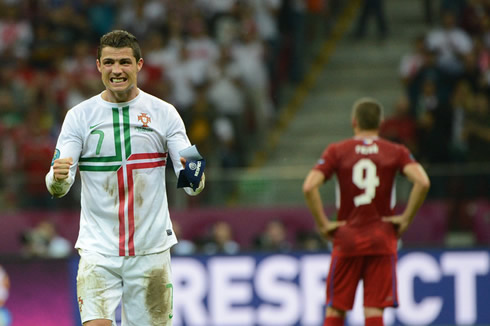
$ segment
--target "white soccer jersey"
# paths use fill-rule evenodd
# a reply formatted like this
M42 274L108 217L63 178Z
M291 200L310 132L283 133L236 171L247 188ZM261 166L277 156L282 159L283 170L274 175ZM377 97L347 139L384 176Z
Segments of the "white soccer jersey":
M128 256L149 254L164 251L177 242L173 231L168 209L165 180L165 167L169 153L176 175L182 168L179 151L190 146L183 121L173 106L140 90L137 97L127 103L111 103L104 100L100 94L89 99L69 110L64 121L56 146L55 158L73 157L73 164L61 195L66 194L73 183L78 165L82 182L80 231L75 247L108 255ZM59 183L54 182L52 166L46 177L47 186L51 193L59 193ZM185 188L187 193L193 195L192 189Z

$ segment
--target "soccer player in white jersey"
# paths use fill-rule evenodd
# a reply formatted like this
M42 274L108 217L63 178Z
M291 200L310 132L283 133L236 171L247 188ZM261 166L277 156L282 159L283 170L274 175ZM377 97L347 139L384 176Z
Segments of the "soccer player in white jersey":
M190 145L183 121L174 107L168 103L144 92L137 87L137 76L143 65L140 48L135 37L126 31L117 30L101 36L96 63L106 90L74 107L66 115L57 143L52 165L46 177L47 188L54 197L63 197L74 182L77 166L82 180L80 232L75 246L81 254L77 278L77 298L82 321L85 326L115 326L115 311L122 298L122 325L171 325L173 296L169 248L177 242L169 215L166 193L165 176L166 161L170 156L176 175L187 162L178 153ZM196 188L183 188L190 195L198 195L204 187L204 174Z

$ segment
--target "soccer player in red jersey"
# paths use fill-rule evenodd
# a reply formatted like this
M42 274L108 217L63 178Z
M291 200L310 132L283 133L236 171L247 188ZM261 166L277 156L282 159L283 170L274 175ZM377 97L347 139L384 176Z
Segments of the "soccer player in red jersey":
M373 98L362 98L354 103L352 117L354 137L328 146L317 163L307 176L303 185L303 190L307 204L322 235L333 242L333 248L329 272L326 283L327 299L327 306L324 326L343 326L346 312L352 309L357 285L362 278L364 286L364 304L365 326L382 326L384 307L398 307L396 280L397 240L407 229L425 198L430 186L429 178L421 165L417 163L405 146L382 139L378 137L378 130L383 117L383 107ZM326 216L319 190L319 186L336 174L336 191L337 220L331 220ZM401 215L394 215L395 195L395 176L401 172L413 185L406 207Z

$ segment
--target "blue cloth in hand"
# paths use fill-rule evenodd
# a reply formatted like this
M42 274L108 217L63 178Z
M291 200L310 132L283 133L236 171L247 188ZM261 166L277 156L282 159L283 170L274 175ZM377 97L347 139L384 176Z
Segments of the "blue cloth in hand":
M195 190L199 187L200 181L206 165L205 159L201 159L199 160L187 160L186 163L185 168L180 171L177 184L177 188L190 187Z

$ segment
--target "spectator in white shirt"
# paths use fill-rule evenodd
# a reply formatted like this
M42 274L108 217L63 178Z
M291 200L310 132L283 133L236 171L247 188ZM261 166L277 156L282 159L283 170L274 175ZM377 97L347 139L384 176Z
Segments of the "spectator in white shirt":
M430 31L427 37L427 45L429 49L437 52L438 56L438 64L442 69L451 74L460 74L463 69L462 57L466 56L472 51L473 45L470 36L462 29L456 25L456 18L454 13L448 11L443 13L442 18L442 26L434 29Z

